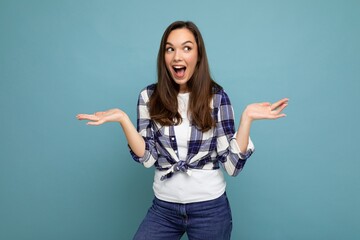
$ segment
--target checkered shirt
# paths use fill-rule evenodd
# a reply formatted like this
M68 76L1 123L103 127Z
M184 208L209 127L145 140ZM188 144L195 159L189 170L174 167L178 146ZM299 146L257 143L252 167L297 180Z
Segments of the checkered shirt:
M161 180L169 179L175 172L182 171L191 175L191 169L204 169L208 170L215 169L219 169L220 163L230 176L236 176L243 168L248 158L252 155L254 148L251 138L246 153L241 153L235 138L234 115L233 109L227 94L222 89L215 92L211 101L212 115L217 125L204 133L194 125L190 124L190 132L188 142L188 151L186 159L183 161L179 159L175 132L173 126L162 126L150 118L148 106L149 99L155 88L155 83L143 89L139 96L137 107L138 107L137 130L145 141L145 153L143 157L138 157L130 148L130 152L134 160L142 164L146 167L150 167L154 165L157 169L165 172Z

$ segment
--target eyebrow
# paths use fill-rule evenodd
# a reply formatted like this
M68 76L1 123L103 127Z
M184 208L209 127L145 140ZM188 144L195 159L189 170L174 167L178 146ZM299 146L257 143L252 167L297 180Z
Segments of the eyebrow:
M185 45L189 43L194 44L192 41L189 40L184 42L180 45ZM170 45L173 46L173 44L169 42L166 42L166 45Z

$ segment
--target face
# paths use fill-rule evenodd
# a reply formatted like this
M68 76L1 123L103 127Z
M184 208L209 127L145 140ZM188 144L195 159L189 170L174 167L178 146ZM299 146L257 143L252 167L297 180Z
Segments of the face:
M165 62L166 66L172 77L175 82L180 85L180 92L187 92L188 90L187 84L189 80L192 76L196 67L198 59L198 50L195 38L191 31L185 28L172 30L169 35L166 42L165 50Z

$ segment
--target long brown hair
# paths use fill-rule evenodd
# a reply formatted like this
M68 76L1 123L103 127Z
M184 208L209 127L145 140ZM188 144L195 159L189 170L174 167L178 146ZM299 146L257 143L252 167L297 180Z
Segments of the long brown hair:
M211 115L211 109L210 104L213 93L221 88L211 77L204 42L200 32L196 25L192 22L188 21L176 21L167 27L162 37L158 54L157 65L158 80L154 91L150 98L149 105L150 117L162 125L169 126L175 124L180 124L182 120L181 116L178 111L178 105L177 96L179 92L179 85L172 79L171 74L166 67L165 60L166 42L171 31L178 29L185 28L191 31L196 41L198 52L198 61L194 72L187 84L190 92L189 103L189 109L188 109L192 123L204 132L212 128L215 124L214 120Z

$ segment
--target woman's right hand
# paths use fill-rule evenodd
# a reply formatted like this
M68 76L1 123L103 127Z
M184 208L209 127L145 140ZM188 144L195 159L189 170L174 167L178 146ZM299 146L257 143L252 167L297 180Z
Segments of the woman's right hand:
M129 145L133 152L139 157L143 157L145 153L145 142L143 138L137 131L137 130L130 120L126 113L119 109L112 109L102 112L97 112L93 114L79 114L75 117L79 120L89 120L88 125L92 125L96 126L108 122L118 122L121 124Z
M89 125L93 125L95 126L100 125L107 122L117 122L121 123L122 120L127 116L126 113L119 109L112 109L105 111L101 112L97 112L93 114L79 114L75 117L79 120L88 120L90 121L86 124Z

